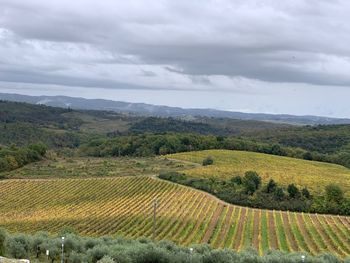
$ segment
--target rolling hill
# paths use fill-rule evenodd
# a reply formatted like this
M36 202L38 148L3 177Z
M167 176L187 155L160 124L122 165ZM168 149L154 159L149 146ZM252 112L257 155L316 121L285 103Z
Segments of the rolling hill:
M248 113L227 111L212 109L186 109L182 108L147 104L143 103L134 103L118 101L98 99L87 99L74 97L60 96L31 96L15 94L0 93L0 99L5 100L31 103L57 107L88 110L97 110L132 113L147 116L172 117L196 116L220 118L227 118L243 120L251 120L272 122L294 124L300 125L337 124L350 124L350 119L343 119L315 116L298 116L283 114Z
M214 160L214 164L209 166L200 166L183 172L192 177L206 178L213 177L228 179L237 175L242 175L247 171L256 171L266 183L271 178L277 182L285 186L292 183L302 187L307 187L314 192L322 192L325 186L331 183L335 183L342 187L348 196L350 195L350 169L344 167L339 165L320 162L310 161L292 158L258 153L241 151L219 150L208 150L204 151L190 152L167 155L168 158L192 162L201 164L204 158L211 156Z
M57 180L6 180L0 182L0 188L2 195L0 202L0 226L4 227L13 232L33 233L42 230L48 230L52 233L56 233L64 226L72 226L81 234L90 236L111 235L121 235L131 238L143 236L152 238L152 205L154 200L158 200L157 217L157 226L155 236L157 240L168 239L183 245L189 245L193 243L208 243L217 248L232 248L238 250L246 249L252 246L261 254L266 253L270 249L279 249L285 251L305 251L311 254L318 254L324 252L331 252L341 257L345 257L350 254L350 244L348 238L350 234L350 217L317 215L252 209L227 204L205 193L186 187L149 177L120 177L118 178L63 179Z

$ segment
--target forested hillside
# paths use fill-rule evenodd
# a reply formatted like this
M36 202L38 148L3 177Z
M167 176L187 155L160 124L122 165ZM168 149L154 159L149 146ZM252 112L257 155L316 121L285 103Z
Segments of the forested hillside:
M103 156L118 156L123 155L146 156L196 150L215 149L226 149L251 151L340 164L350 167L350 125L306 126L302 127L254 121L248 121L199 117L188 120L173 118L166 118L144 117L105 111L82 111L21 103L1 101L0 106L0 144L25 146L31 143L43 142L50 148L56 149L65 147L74 148L82 147L79 151L82 155Z

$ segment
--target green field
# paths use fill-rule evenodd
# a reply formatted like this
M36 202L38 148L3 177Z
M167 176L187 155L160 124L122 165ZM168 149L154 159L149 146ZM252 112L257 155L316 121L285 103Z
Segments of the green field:
M189 152L167 155L168 158L201 164L204 158L211 156L214 160L214 164L207 166L198 166L192 169L184 171L187 175L192 177L207 178L214 177L227 179L237 175L241 175L250 170L258 172L258 173L266 183L271 178L281 184L286 186L291 183L293 183L301 187L305 186L317 193L323 191L325 186L331 183L335 183L342 187L348 196L350 195L350 170L342 166L333 164L311 161L265 154L241 151L219 150L206 150L208 151Z
M195 167L195 165L180 161L168 160L160 158L145 157L143 158L130 158L126 157L114 158L107 158L81 157L79 158L75 157L73 158L53 158L30 164L18 169L8 172L0 173L1 176L10 179L26 179L49 178L69 178L104 177L128 176L143 175L155 175L164 170L169 171L173 171L181 169L187 169Z

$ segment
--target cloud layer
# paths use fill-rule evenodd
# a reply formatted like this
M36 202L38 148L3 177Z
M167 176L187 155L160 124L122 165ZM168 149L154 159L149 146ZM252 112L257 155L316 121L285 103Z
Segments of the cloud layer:
M52 84L74 89L75 87L95 89L97 98L99 88L110 90L125 90L193 92L214 92L235 95L243 94L251 96L270 96L270 108L265 105L257 105L252 111L267 107L267 111L285 112L294 110L281 108L274 100L279 100L294 88L300 90L299 95L313 93L319 102L332 90L336 92L347 90L350 86L350 18L350 2L343 0L330 1L322 0L290 0L282 1L266 0L262 1L244 0L173 1L167 0L146 2L142 0L116 1L71 0L52 1L26 0L1 0L0 18L0 88L9 88L8 83L23 83L23 89L29 85L46 85L48 93ZM350 111L335 109L332 114L350 116ZM204 107L209 104L206 98L200 106L197 100L194 105ZM311 112L318 107L311 102ZM235 104L226 106L235 110ZM291 98L297 104L298 98ZM304 107L305 114L310 113Z

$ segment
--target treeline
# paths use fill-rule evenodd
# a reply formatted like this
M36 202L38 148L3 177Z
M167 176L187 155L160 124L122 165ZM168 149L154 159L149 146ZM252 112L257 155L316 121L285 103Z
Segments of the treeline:
M299 189L296 185L291 184L286 187L279 186L272 178L267 184L263 185L261 177L255 171L248 171L242 176L234 176L228 180L224 180L213 178L192 178L177 172L165 172L160 174L159 178L192 187L210 193L227 202L238 205L264 209L291 211L314 213L319 213L343 215L350 215L350 199L345 197L343 191L339 186L331 184L326 187L324 195L312 196L307 188ZM204 159L202 165L208 165L208 159Z
M246 138L262 142L275 143L287 147L300 148L305 151L304 156L305 159L336 163L346 166L350 168L350 125L320 125L318 126L292 127L271 131L262 131L246 136Z
M136 240L128 240L120 237L114 238L108 237L94 238L84 237L65 231L61 231L57 237L51 237L45 232L39 232L32 236L23 234L9 234L4 230L0 228L0 255L20 259L29 258L37 262L47 262L48 260L52 263L61 261L61 237L64 236L64 252L63 254L65 263L81 263L85 262L92 263L198 263L239 263L243 262L256 263L273 263L277 262L282 263L295 263L299 262L314 263L349 263L350 259L342 260L331 254L323 254L315 257L311 256L306 253L286 253L279 251L271 251L263 256L259 256L255 250L251 249L242 252L238 252L228 249L223 250L219 249L213 249L207 245L193 245L191 248L178 246L171 242L167 241L152 242L151 240L143 238ZM48 249L49 255L45 256ZM301 260L304 255L305 259Z
M232 137L227 137L208 135L173 133L167 133L163 134L146 134L121 136L111 139L101 139L93 140L87 144L81 146L80 151L82 154L100 157L115 156L143 156L162 155L181 152L214 149L243 150L285 156L293 156L302 158L305 151L300 149L284 148L276 144L259 143L249 140Z
M25 103L15 102L1 101L0 99L0 122L7 123L16 123L21 122L32 123L37 125L46 126L54 126L63 129L76 129L83 123L81 119L75 118L68 118L63 114L68 113L72 110L63 108L44 106L46 105L36 105Z
M46 145L39 143L37 144L32 144L26 147L19 148L15 146L9 147L0 147L0 172L10 171L21 167L27 164L38 161L42 159L46 152Z
M19 122L21 123L0 123L0 145L9 145L14 144L19 147L28 146L26 145L42 142L50 149L65 148L65 147L72 148L76 148L81 144L87 141L92 137L85 134L70 131L50 129L38 127L30 123Z
M210 134L214 135L218 134L222 134L225 132L224 129L215 127L206 123L180 120L173 118L165 118L149 117L135 123L129 128L129 132L137 134L150 133L163 133L167 132L192 133L206 134L206 135Z
M344 154L330 155L313 152L309 152L300 148L285 147L278 144L272 144L259 142L248 139L233 137L228 137L208 135L173 133L167 133L163 134L148 134L121 136L111 139L102 139L94 140L89 143L81 146L80 152L84 155L103 157L110 156L144 156L161 155L182 152L215 149L242 150L276 155L316 161L335 163L350 167L350 154Z
M257 132L250 137L260 141L275 142L286 146L302 148L311 152L316 152L328 154L336 153L345 149L350 145L350 125L320 125L316 126L288 127L288 128L270 131L265 131Z

